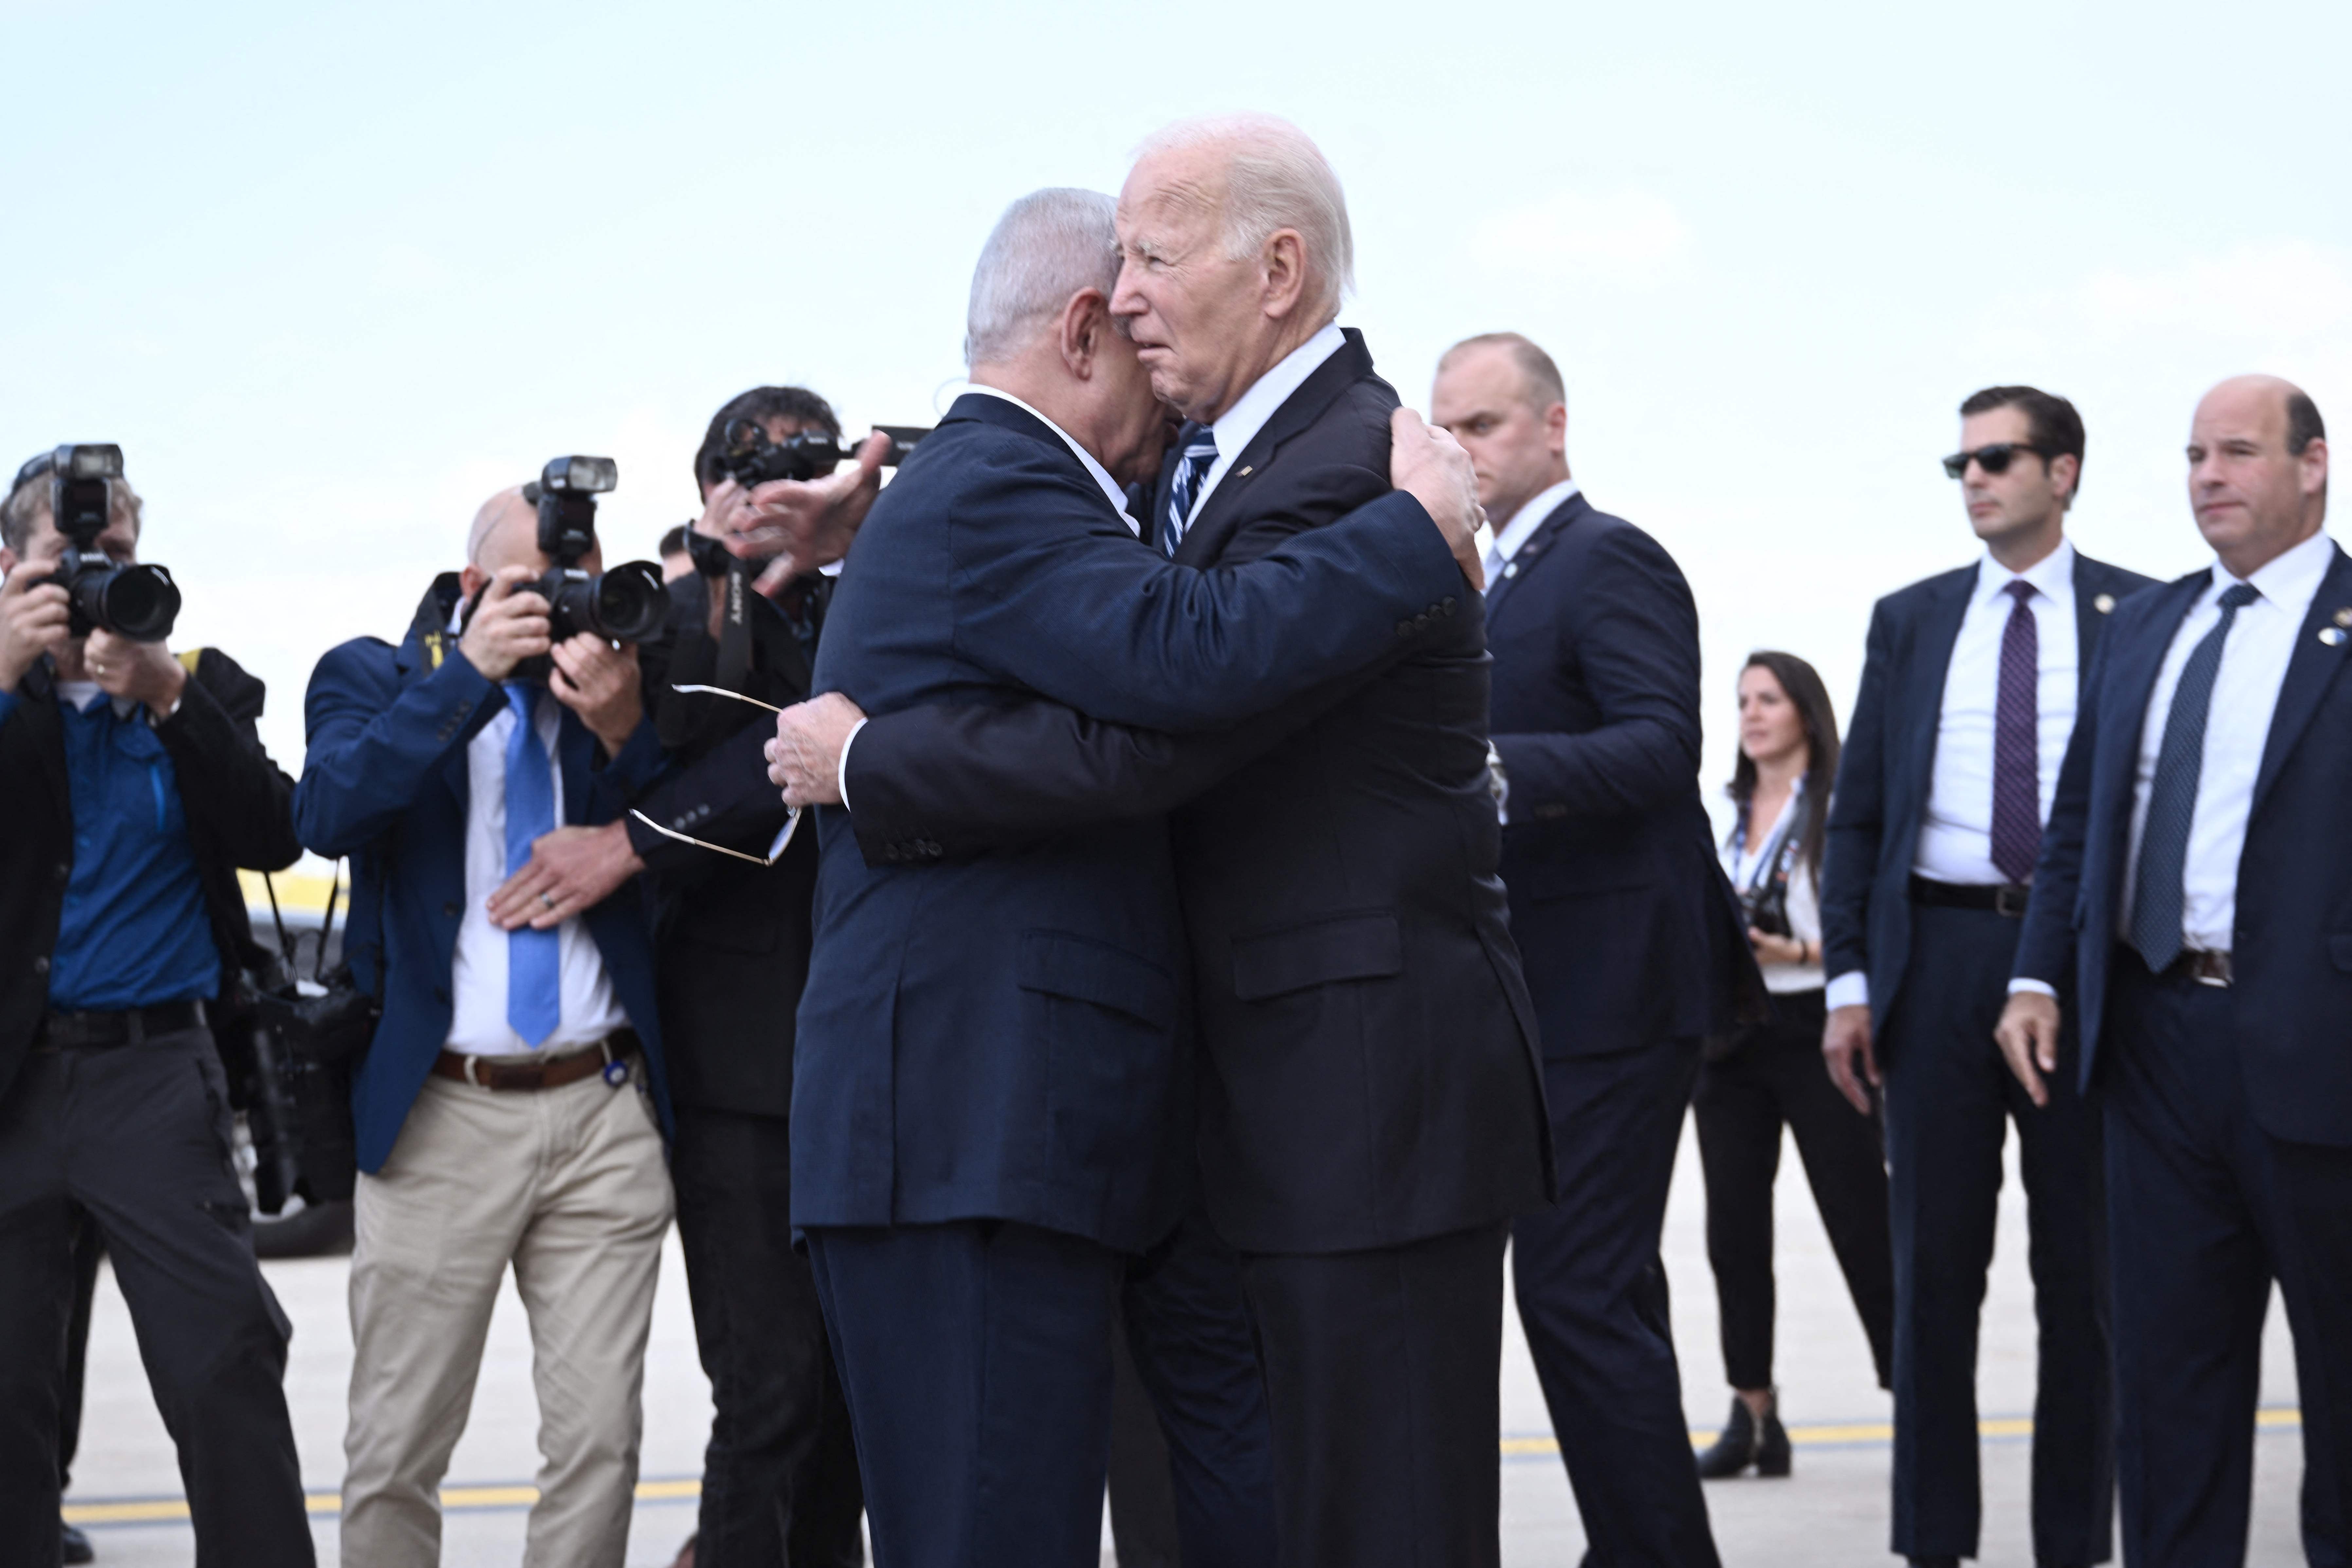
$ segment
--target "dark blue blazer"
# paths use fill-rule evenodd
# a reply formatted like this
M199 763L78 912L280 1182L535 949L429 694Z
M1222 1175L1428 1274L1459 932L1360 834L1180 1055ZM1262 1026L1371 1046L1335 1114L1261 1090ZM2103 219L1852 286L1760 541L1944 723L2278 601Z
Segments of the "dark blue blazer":
M1562 502L1530 534L1486 595L1487 639L1494 659L1492 738L1509 786L1500 866L1548 1058L1610 1053L1662 1041L1725 1034L1739 1016L1763 1016L1763 993L1736 898L1720 868L1696 783L1701 744L1699 641L1696 606L1685 578L1666 551L1638 527L1594 509L1580 492Z
M1911 910L1908 884L1933 774L1934 757L1949 659L1980 569L1974 564L1921 581L1882 599L1874 609L1861 687L1842 754L1828 822L1821 900L1826 973L1866 973L1874 1024L1883 1026L1903 980L1910 953ZM2077 552L2074 574L2078 646L2078 691L2087 694L2097 649L2117 606L2154 581Z
M2338 547L2295 641L2262 756L2238 874L2231 1028L2250 1106L2259 1125L2281 1140L2336 1146L2352 1145L2352 684L2340 679L2348 648L2341 629L2352 619L2352 560ZM2061 988L2071 977L2082 1047L2081 1082L2088 1089L2097 1065L2111 963L2140 962L2117 943L2143 721L2159 668L2183 617L2211 580L2209 568L2130 600L2116 609L2073 734L2045 836L2014 973Z
M324 857L352 859L352 916L346 942L356 978L383 997L383 1015L352 1087L358 1167L372 1173L384 1163L452 1026L451 967L466 896L467 744L504 706L499 685L482 677L443 633L457 598L457 578L437 579L407 637L396 649L377 638L357 638L331 650L316 668L306 696L307 756L294 796L295 828L304 847ZM583 916L625 1013L643 1043L648 1074L665 1130L669 1112L646 902L634 878ZM619 756L600 769L595 739L567 709L559 738L564 824L609 823L624 810L626 793L651 783L662 761L651 723L642 724Z
M1185 1199L1192 1106L1184 942L1165 824L1155 816L1113 821L954 864L928 838L868 865L845 813L822 814L815 944L799 1020L791 1125L793 1224L806 1227L1010 1218L1139 1251L1167 1233ZM1047 426L1005 400L975 393L960 399L878 499L852 552L829 610L814 682L880 716L922 704L1004 706L1038 694L1112 721L1185 732L1219 729L1363 665L1428 631L1427 608L1459 584L1458 570L1419 503L1401 494L1237 569L1178 567L1142 545L1067 446Z

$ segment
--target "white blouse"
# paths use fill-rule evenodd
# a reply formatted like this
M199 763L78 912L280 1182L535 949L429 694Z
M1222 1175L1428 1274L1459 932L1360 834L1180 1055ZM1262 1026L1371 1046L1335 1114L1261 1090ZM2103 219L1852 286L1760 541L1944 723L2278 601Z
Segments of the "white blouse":
M1740 848L1736 826L1721 848L1721 862L1736 889L1745 892L1769 881L1789 830L1797 815L1794 808L1803 791L1801 779L1777 820L1759 842L1752 838L1745 850ZM1818 945L1821 938L1818 874L1800 862L1792 868L1787 890L1786 910L1791 937ZM1783 994L1822 988L1826 982L1822 965L1768 963L1761 967L1768 992Z

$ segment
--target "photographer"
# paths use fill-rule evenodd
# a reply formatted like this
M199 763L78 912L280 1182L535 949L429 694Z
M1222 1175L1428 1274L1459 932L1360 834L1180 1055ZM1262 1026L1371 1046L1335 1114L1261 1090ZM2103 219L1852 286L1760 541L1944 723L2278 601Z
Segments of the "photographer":
M362 637L329 652L314 673L305 707L310 749L294 806L302 841L321 854L354 858L351 944L356 978L382 996L383 1016L353 1085L359 1178L350 1294L355 1347L341 1532L345 1560L376 1568L427 1567L439 1557L438 1485L463 1427L499 1284L510 1264L530 1322L544 1461L528 1527L529 1562L617 1568L624 1557L636 1479L643 1360L671 1195L658 1122L667 1115L649 935L635 888L591 900L512 877L557 825L610 822L660 761L639 697L635 651L583 629L567 636L546 595L550 498L509 489L486 502L474 522L465 572L437 577L400 647ZM572 564L599 574L601 556L580 522L585 552Z
M0 515L0 787L13 816L0 849L0 1563L45 1563L60 1560L59 1434L77 1231L94 1224L127 1301L157 1405L178 1447L202 1563L310 1563L312 1547L282 1383L289 1328L251 1253L248 1205L231 1164L232 1116L226 1077L207 1026L253 952L236 868L282 868L297 858L287 780L258 743L263 685L215 649L183 656L89 622L90 600L55 583L70 547L121 568L135 563L142 503L121 478L97 478L64 516L92 537L70 540L57 524L66 481L45 456L20 468Z
M761 708L673 685L715 685L781 708L807 697L814 646L831 580L812 573L785 580L773 600L749 589L761 569L729 553L761 495L793 487L740 483L729 475L728 426L750 419L771 444L807 431L838 438L839 424L825 400L801 387L759 387L733 398L714 416L694 464L706 508L690 542L697 570L672 582L669 632L641 651L645 700L677 771L637 804L646 817L688 843L631 817L604 828L568 830L541 843L529 872L579 897L598 897L640 868L649 873L655 896L660 1006L677 1124L673 1177L700 1356L712 1385L714 1420L704 1468L695 1568L854 1565L861 1560L862 1495L851 1434L806 1259L791 1246L788 1135L796 1005L809 960L817 843L805 824L772 865L761 866L788 814L767 776L763 748L774 723Z

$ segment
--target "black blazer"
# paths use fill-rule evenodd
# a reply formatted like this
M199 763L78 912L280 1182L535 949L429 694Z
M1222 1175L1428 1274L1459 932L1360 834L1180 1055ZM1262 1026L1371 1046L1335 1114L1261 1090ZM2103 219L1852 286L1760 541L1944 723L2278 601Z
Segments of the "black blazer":
M1883 1026L1905 974L1910 950L1911 915L1908 883L1933 773L1934 755L1950 656L1980 571L1973 564L1924 580L1881 599L1874 610L1861 688L1844 742L1828 822L1822 889L1822 951L1828 975L1865 972L1874 1023ZM2078 690L2087 692L2095 653L2115 607L2153 581L2077 552L2074 574L2078 646Z
M1570 1058L1728 1032L1737 1021L1765 1016L1763 992L1735 894L1721 871L1698 787L1701 735L1700 654L1696 604L1676 563L1651 536L1620 518L1597 511L1580 492L1562 502L1529 535L1486 597L1488 639L1494 657L1493 741L1509 786L1500 871L1509 891L1513 930L1525 954L1546 1055Z
M290 815L294 784L267 755L257 733L266 687L217 649L196 653L179 709L154 731L172 759L223 972L224 994L236 987L241 971L263 958L253 944L237 867L276 871L292 864L301 854ZM0 1095L9 1087L47 1008L49 965L72 867L74 831L62 730L51 664L44 658L21 681L14 709L0 728L0 790L12 805L12 822L0 837Z
M2341 679L2348 650L2343 630L2352 620L2352 559L2337 547L2294 643L2260 762L2238 874L2231 1041L2256 1122L2279 1140L2340 1147L2352 1145L2352 1049L2347 1049L2347 1020L2352 1016L2352 684ZM2211 576L2202 570L2126 602L2115 614L2074 728L2040 856L2014 973L2073 991L2082 1047L2081 1082L2087 1089L2098 1065L2110 964L2141 962L2117 943L2143 721L2159 668L2182 620Z
M1553 1183L1533 1019L1496 868L1500 838L1484 776L1488 673L1479 596L1455 577L1453 590L1403 624L1417 638L1368 672L1328 682L1285 709L1211 738L1153 736L1039 705L983 713L922 708L868 723L849 752L851 816L871 855L910 841L957 853L1035 835L1042 825L1153 813L1222 776L1173 818L1177 867L1206 1060L1199 1151L1203 1194L1221 1234L1248 1251L1328 1252L1382 1247L1491 1222L1548 1203ZM1178 563L1230 567L1388 495L1389 417L1398 402L1353 331L1345 347L1307 379L1240 454L1184 537Z
M778 863L765 868L668 838L630 816L626 833L646 870L655 909L656 973L673 1104L779 1117L789 1115L796 1006L807 975L817 848L813 824L803 823ZM692 574L673 583L669 632L639 650L645 703L675 767L631 805L660 825L706 842L763 857L788 814L768 777L763 744L776 733L771 714L727 698L675 692L673 684L723 684L774 707L789 706L810 692L810 662L799 635L769 600L753 593L745 601L742 670L719 678L720 646L706 633L710 581Z

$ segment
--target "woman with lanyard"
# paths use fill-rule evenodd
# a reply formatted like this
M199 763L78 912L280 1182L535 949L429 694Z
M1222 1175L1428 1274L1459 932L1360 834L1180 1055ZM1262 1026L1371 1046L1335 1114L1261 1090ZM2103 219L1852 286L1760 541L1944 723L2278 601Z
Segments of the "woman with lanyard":
M1784 652L1752 653L1739 677L1740 752L1728 791L1738 811L1722 858L1748 917L1748 935L1772 998L1774 1016L1707 1051L1693 1101L1706 1195L1708 1257L1717 1279L1725 1372L1736 1393L1726 1429L1698 1460L1702 1477L1786 1476L1790 1468L1790 1441L1779 1417L1771 1365L1774 1336L1773 1193L1785 1125L1793 1132L1821 1215L1868 1338L1881 1387L1889 1385L1893 1300L1886 1181L1878 1117L1858 1118L1830 1081L1820 1058L1824 1013L1818 887L1830 790L1840 751L1835 716L1824 686L1811 664Z

